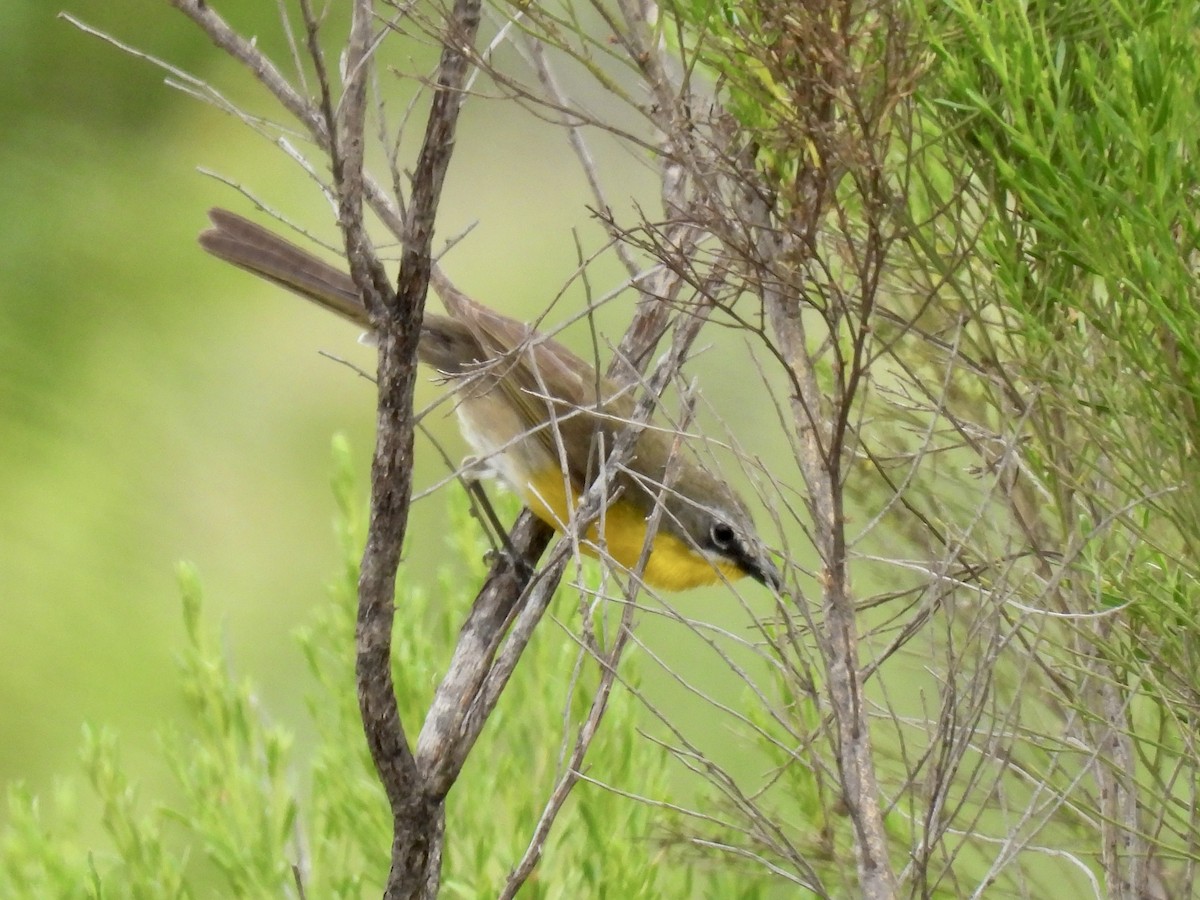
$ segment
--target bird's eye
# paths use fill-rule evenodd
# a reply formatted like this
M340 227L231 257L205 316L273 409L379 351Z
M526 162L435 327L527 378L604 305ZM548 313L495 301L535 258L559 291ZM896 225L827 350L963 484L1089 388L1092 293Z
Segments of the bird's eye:
M722 522L716 522L711 526L710 533L710 537L714 546L719 549L727 549L735 543L736 538L736 534L734 530L729 524Z

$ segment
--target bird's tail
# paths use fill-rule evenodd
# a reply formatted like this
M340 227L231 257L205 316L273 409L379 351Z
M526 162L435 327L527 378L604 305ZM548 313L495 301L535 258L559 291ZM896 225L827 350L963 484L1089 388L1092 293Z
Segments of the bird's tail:
M334 312L362 328L370 329L369 317L359 297L359 293L351 277L263 227L226 210L214 208L208 212L213 227L200 234L199 242L206 251L221 259L283 287Z

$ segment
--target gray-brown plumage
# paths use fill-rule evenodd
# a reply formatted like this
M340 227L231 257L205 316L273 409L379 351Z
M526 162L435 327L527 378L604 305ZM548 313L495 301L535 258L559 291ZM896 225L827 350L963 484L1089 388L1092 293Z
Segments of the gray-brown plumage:
M447 315L425 312L418 349L420 360L440 372L455 388L463 433L483 462L501 476L542 518L561 530L570 504L594 477L601 442L607 453L633 411L634 401L577 355L523 323L497 313L452 290L441 292ZM745 573L766 584L779 585L779 575L759 544L746 506L726 484L705 469L688 452L679 453L673 435L650 426L641 432L625 471L617 474L618 501L630 505L630 516L648 519L661 492L664 510L659 532L673 537L687 549L659 556L657 542L646 572L646 582L676 589L717 580L716 566L730 578ZM351 277L249 220L216 208L209 213L214 227L199 236L206 251L321 305L367 331L372 327ZM641 544L634 539L616 541L611 528L605 534L611 554L627 567L637 561ZM660 491L669 463L675 466L674 490ZM565 470L571 487L569 493L553 485ZM707 566L686 565L677 558L690 553Z

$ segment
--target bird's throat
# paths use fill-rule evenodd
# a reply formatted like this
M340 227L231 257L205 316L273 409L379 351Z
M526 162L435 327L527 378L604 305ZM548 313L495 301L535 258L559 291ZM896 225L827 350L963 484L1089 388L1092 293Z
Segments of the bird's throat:
M653 537L651 552L643 573L643 581L652 588L675 591L711 584L721 580L722 574L731 581L745 574L733 564L712 561L662 526ZM635 570L641 558L646 539L647 521L643 511L634 504L618 497L601 512L599 521L589 526L579 546L582 552L595 558L610 557L626 570ZM566 532L579 494L574 485L569 487L561 471L550 469L526 478L522 499L538 517L560 532Z

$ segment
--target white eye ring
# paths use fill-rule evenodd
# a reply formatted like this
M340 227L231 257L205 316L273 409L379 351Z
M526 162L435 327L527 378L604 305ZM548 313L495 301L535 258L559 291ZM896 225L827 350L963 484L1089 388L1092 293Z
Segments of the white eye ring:
M736 540L736 533L732 526L724 522L717 521L710 527L710 539L715 547L719 549L727 549L735 544Z

